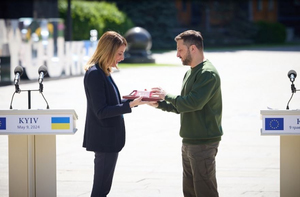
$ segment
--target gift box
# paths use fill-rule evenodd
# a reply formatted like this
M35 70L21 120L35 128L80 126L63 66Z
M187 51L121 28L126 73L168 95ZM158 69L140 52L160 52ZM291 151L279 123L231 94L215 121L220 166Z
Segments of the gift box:
M154 95L151 94L154 92L150 91L145 90L145 91L134 90L128 95L123 96L124 99L133 100L136 98L137 98L141 96L143 101L157 101L161 100L158 96Z

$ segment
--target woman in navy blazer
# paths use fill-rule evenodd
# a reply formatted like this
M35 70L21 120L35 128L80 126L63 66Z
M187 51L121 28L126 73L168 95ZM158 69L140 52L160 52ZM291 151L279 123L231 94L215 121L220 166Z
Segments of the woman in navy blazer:
M119 34L113 31L108 31L102 35L98 42L97 48L85 67L86 72L84 78L84 85L87 102L87 106L85 127L83 145L87 151L91 151L95 152L94 167L94 176L93 187L91 195L93 197L104 197L109 193L118 156L118 152L121 151L125 144L125 127L123 114L132 112L131 108L141 104L145 104L141 97L131 101L122 100L119 91L110 74L112 66L117 68L117 64L124 59L124 53L128 42Z

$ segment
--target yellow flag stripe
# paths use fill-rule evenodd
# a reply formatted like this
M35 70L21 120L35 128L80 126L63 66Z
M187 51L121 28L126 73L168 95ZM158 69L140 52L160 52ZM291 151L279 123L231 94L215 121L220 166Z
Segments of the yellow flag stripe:
M54 124L55 123L51 124L52 131L53 130L66 130L70 129L70 124L68 123L56 123Z

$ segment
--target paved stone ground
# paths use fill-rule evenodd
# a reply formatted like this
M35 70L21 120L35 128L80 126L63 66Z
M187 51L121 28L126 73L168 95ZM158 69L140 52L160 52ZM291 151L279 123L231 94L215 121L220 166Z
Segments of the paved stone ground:
M212 61L219 71L222 80L223 102L224 107L223 116L223 123L224 133L217 157L217 175L220 197L279 197L279 136L260 136L261 125L260 110L269 108L284 109L291 95L290 82L287 76L288 71L292 69L300 72L300 47L291 47L289 48L205 52L206 57ZM182 173L181 162L181 139L178 134L179 126L179 116L175 114L164 112L146 105L133 108L133 113L125 115L127 134L127 141L124 149L120 152L110 197L176 197L182 196L181 177ZM57 197L89 197L93 178L93 153L85 151L82 147L82 140L85 117L86 103L81 76L57 80L49 79L44 80L44 94L49 104L51 109L75 109L79 117L77 124L78 131L73 135L57 135ZM184 67L176 56L175 50L167 53L153 55L157 63L165 63L174 64L176 66L123 68L120 64L120 71L113 73L113 77L123 95L128 94L134 89L149 89L154 86L161 86L170 92L179 94L184 73L190 67ZM8 197L8 136L0 136L0 197ZM14 91L14 86L0 87L0 110L9 109L11 96ZM13 104L13 109L27 109L27 93L22 93L15 96ZM32 93L32 109L45 109L46 105L39 93ZM20 89L37 89L39 85L35 82L29 83L21 81ZM300 108L298 104L300 97L296 93L290 104L290 109ZM295 86L300 86L300 83L296 77Z

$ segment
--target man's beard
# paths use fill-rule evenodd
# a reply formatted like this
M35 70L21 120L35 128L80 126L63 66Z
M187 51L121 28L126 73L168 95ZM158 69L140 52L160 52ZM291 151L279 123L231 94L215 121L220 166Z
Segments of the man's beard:
M185 59L182 59L182 64L185 65L190 65L192 60L192 58L190 53L188 50L188 53Z

